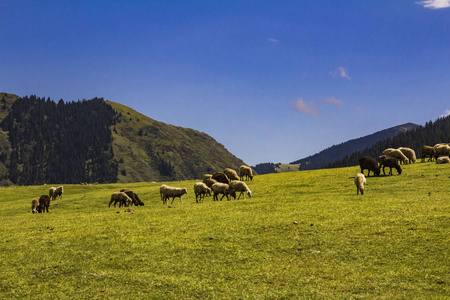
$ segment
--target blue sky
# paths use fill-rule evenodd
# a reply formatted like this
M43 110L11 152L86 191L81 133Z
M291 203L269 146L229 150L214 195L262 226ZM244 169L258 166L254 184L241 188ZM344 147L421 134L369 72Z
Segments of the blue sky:
M41 97L69 101L100 97L126 105L156 120L201 131L210 135L249 165L265 162L290 162L318 152L330 146L401 124L411 122L421 125L450 113L450 0L420 1L409 0L347 1L317 0L309 1L38 1L0 0L0 91L24 96L34 94Z

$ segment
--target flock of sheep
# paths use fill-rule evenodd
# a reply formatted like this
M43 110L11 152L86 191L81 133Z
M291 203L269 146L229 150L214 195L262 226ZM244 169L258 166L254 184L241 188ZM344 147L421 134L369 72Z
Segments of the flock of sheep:
M390 148L383 151L382 155L378 157L378 162L374 159L365 155L359 159L359 164L361 169L361 173L358 173L354 179L355 184L357 188L357 196L360 192L362 196L365 188L366 179L363 171L367 169L368 171L367 177L368 175L369 177L371 170L375 176L380 175L381 167L385 176L385 168L389 166L389 175L393 175L392 170L394 168L396 169L399 176L402 172L400 164L416 163L416 155L413 149L405 147L399 147L398 149ZM444 143L439 143L434 146L423 146L421 149L422 155L421 157L423 163L428 156L428 161L432 161L434 158L438 164L446 163L450 163L450 144Z
M240 167L240 172L239 177L236 171L230 168L226 168L223 172L216 172L213 174L205 174L203 178L203 182L198 182L194 184L194 191L197 203L204 201L205 197L213 195L213 201L219 201L218 195L222 195L221 200L225 197L230 200L229 195L235 199L236 199L236 192L240 192L238 199L243 195L245 200L245 194L251 197L252 193L245 182L243 180L249 179L252 180L253 176L252 169L249 167L244 165ZM164 184L160 186L160 192L161 200L165 206L168 204L168 200L172 198L171 205L176 197L180 198L182 204L182 196L188 192L186 188L173 187Z
M221 201L225 195L229 201L229 194L236 200L236 193L240 192L238 199L243 195L245 200L245 194L251 197L252 193L246 183L240 180L248 179L252 180L253 176L252 169L244 165L240 167L240 176L237 175L237 172L229 168L225 169L223 173L217 172L213 174L205 174L202 182L198 182L194 184L194 192L196 196L196 202L203 202L205 197L213 195L214 201L219 200L217 195L222 194ZM51 187L49 190L49 195L43 195L32 200L31 207L32 213L48 212L49 205L51 200L61 199L65 187L61 186L59 187ZM135 205L136 206L143 206L144 202L140 199L138 195L131 190L127 189L123 189L118 192L112 193L108 207L115 206L119 202L119 207ZM172 204L175 198L179 197L182 204L182 195L187 194L187 188L172 187L164 184L160 188L160 194L163 204L167 204L169 199L172 198Z
M57 187L51 187L49 190L49 195L43 195L32 200L31 205L32 213L40 213L49 212L48 210L50 203L51 200L56 200L57 198L60 200L62 199L62 195L64 191L64 186L61 186Z

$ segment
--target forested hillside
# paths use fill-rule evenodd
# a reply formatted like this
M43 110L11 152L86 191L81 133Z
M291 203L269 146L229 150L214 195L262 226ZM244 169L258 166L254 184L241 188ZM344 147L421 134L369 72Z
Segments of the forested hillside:
M342 159L328 165L327 167L341 167L358 165L358 161L360 157L366 155L377 159L386 148L408 147L414 149L418 158L421 158L421 147L425 145L433 146L438 143L442 142L446 143L450 143L450 116L447 117L440 118L433 122L431 121L426 123L425 126L420 126L415 129L408 131L382 141L377 142L372 146L364 149L360 151L356 151L346 156Z
M156 121L123 105L98 98L73 102L55 101L34 96L20 98L11 94L0 93L0 185L29 185L49 183L101 183L180 180L201 178L204 173L209 173L230 167L237 170L244 162L233 155L222 145L206 134L195 130L175 126Z
M57 103L48 99L31 96L18 99L13 103L10 113L0 123L2 130L8 133L10 148L9 152L2 152L0 159L8 168L7 174L3 174L14 184L23 185L47 183L117 182L117 164L114 160L111 143L113 138L109 127L114 123L115 111L101 99L83 100L84 101L65 103L62 99Z

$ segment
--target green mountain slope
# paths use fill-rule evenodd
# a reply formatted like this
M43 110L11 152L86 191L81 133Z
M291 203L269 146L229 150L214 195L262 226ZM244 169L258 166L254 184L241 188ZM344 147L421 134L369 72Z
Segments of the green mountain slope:
M118 119L111 129L113 133L113 142L114 156L119 162L118 182L151 181L182 180L186 179L201 178L204 173L209 173L222 170L228 167L238 170L244 162L230 153L225 147L206 134L192 129L178 127L154 120L143 115L130 108L118 103L106 101L116 111Z
M65 103L62 99L57 103L51 100L33 96L21 98L2 93L0 97L2 104L0 118L0 180L2 185L16 184L21 185L30 185L48 183L80 183L100 182L98 183L181 180L200 178L207 172L221 171L228 167L238 169L244 162L227 151L225 147L206 134L193 130L166 124L152 119L118 103L105 101L101 98Z

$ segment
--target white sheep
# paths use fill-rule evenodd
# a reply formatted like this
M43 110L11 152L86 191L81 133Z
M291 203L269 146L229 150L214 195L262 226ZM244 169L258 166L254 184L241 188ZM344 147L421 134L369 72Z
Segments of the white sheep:
M182 188L167 186L166 186L162 189L163 197L163 204L167 204L167 200L170 198L172 198L172 200L171 204L172 204L175 198L178 197L180 198L181 205L183 203L182 200L182 195L187 194L187 190L186 188Z
M33 199L31 203L31 207L33 215L34 214L40 212L40 208L39 201L40 197L36 197L38 198Z
M410 148L404 147L399 147L398 150L399 150L408 158L410 163L415 163L416 159L416 155L414 150Z
M357 194L358 196L360 191L361 192L361 196L362 194L363 196L365 187L366 179L363 173L358 173L354 179L355 184L357 188Z
M56 188L56 187L51 187L49 190L49 196L52 200L56 200L54 199L54 195Z
M238 180L240 179L236 171L230 168L226 168L224 171L224 174L231 180Z
M211 190L206 184L201 182L198 182L194 184L194 191L196 198L196 202L203 202L205 197L205 195L211 196Z
M450 158L446 156L442 156L442 157L437 158L436 163L439 164L450 163Z
M446 156L450 156L450 146L446 145L439 145L434 147L436 151L435 157Z
M249 177L251 181L253 177L252 169L249 167L245 165L241 165L243 166L240 166L240 180L243 180L245 176L245 178L248 180Z
M228 195L231 195L235 200L236 198L236 194L234 190L227 184L219 182L212 184L211 190L213 191L213 199L214 201L219 200L217 195L219 194L223 194L223 195L220 200L222 200L224 196L226 196L228 201L229 200L230 200Z
M410 161L409 160L400 150L396 149L392 149L392 150L387 152L386 149L383 153L383 155L385 155L390 156L388 157L393 157L397 159L405 164L406 164ZM387 153L388 154L385 154L386 151Z
M397 149L394 148L389 148L385 149L382 153L382 155L388 155L388 153L392 152L392 151Z
M236 192L240 192L238 199L239 200L241 195L243 195L245 200L245 192L250 198L252 195L252 193L245 182L241 181L233 181L228 185Z

